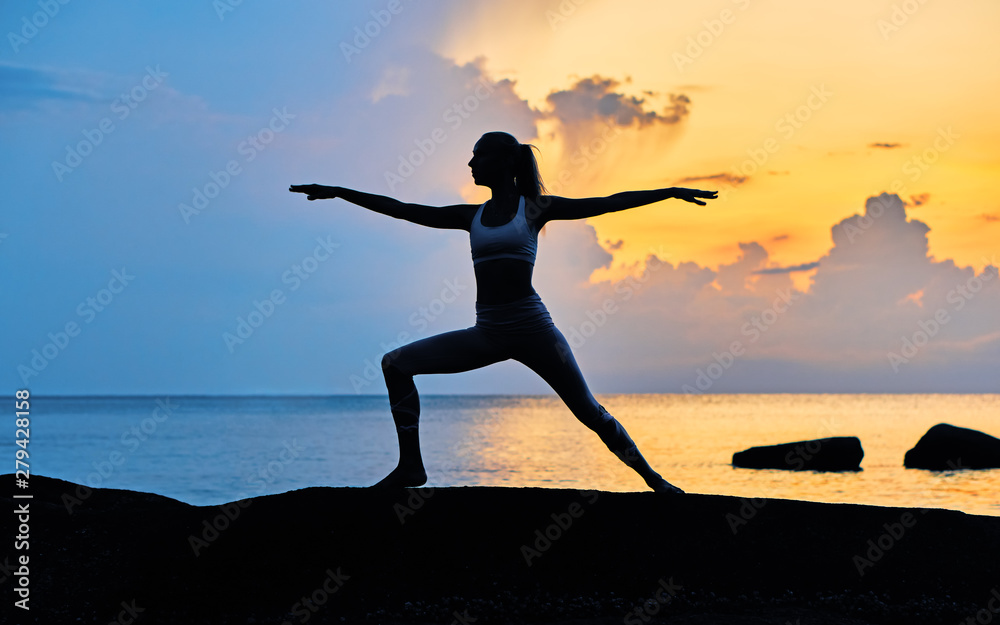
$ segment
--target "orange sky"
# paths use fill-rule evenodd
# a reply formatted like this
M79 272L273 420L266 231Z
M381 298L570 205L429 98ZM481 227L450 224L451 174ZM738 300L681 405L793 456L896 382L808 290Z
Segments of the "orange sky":
M1000 126L995 111L1000 89L997 0L894 0L799 3L788 0L714 0L699 3L595 0L506 0L502 2L404 3L389 23L385 0L324 6L251 4L222 17L205 4L163 12L140 3L118 3L113 10L64 10L0 65L0 112L10 181L0 251L31 271L11 273L11 289L29 306L7 310L7 382L53 394L382 393L378 361L393 346L470 325L477 295L467 233L420 228L344 202L311 202L287 192L288 185L317 181L429 204L484 200L487 189L473 186L466 163L481 132L500 129L539 146L541 170L551 191L569 197L601 196L627 190L687 186L728 191L704 208L675 200L546 228L532 280L597 392L683 392L737 340L746 354L709 392L996 392L1000 281L986 263L1000 264ZM426 392L545 393L552 389L529 369L509 363L461 378L427 377ZM881 194L881 214L854 240L846 228L863 224L866 201ZM110 302L111 270L136 277L134 286ZM320 274L306 283L284 278L309 263ZM10 29L21 29L22 11L13 6L5 13ZM68 323L86 330L66 344ZM137 105L122 116L123 93ZM459 124L445 118L461 103ZM262 144L247 153L248 136Z
M537 109L546 110L545 95L593 74L622 81L616 90L646 98L646 108L661 111L670 93L683 93L691 99L690 116L678 126L626 130L592 160L593 166L555 192L568 196L601 195L628 189L679 185L683 177L755 172L744 183L706 208L674 202L591 219L601 241L625 241L615 253L614 266L632 263L656 248L668 250L670 261L692 260L707 267L733 261L739 253L734 241L759 241L770 253L771 262L784 266L817 261L831 246L830 227L863 208L865 198L895 189L904 200L927 194L923 203L908 207L908 216L928 222L931 255L981 269L996 255L1000 232L1000 127L994 107L1000 93L1000 46L994 32L1000 20L1000 4L983 0L944 4L854 1L832 4L739 0L709 3L562 3L562 14L528 1L471 7L451 18L437 50L461 63L480 57L493 77L514 79L517 92ZM569 158L554 141L542 136L533 141L541 148L543 175L551 182ZM712 189L723 188L712 180L682 184ZM591 280L620 276L620 272L597 271ZM806 274L794 274L798 285L807 285ZM755 154L762 163L743 166ZM870 146L876 143L899 144L891 148Z

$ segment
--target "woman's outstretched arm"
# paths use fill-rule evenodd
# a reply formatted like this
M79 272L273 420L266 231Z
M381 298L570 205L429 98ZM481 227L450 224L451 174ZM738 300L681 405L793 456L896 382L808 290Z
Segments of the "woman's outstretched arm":
M578 219L592 217L611 212L615 212L674 198L705 206L703 199L715 199L718 192L673 187L654 190L632 191L623 192L600 198L585 198L575 199L556 196L542 196L537 203L541 210L541 221Z
M307 185L291 185L288 191L306 194L309 200L339 198L378 213L430 227L446 229L467 229L478 206L464 204L439 207L405 203L390 197L367 193L341 187L335 187L313 184Z

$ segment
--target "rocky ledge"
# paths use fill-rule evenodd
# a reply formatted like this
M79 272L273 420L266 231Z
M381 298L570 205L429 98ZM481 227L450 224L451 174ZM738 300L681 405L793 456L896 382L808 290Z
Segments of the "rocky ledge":
M14 476L5 475L3 496L9 511L27 503L27 513L7 516L8 537L27 531L28 549L18 551L8 539L1 576L9 622L153 624L290 623L643 623L906 624L986 622L1000 616L1000 519L940 509L910 509L694 494L680 495L494 487L430 488L383 492L359 488L312 488L202 508L148 493L85 487L55 479L33 476L28 490L14 493ZM30 612L13 607L20 585L28 587ZM22 570L17 557L30 556ZM28 491L30 500L12 498Z

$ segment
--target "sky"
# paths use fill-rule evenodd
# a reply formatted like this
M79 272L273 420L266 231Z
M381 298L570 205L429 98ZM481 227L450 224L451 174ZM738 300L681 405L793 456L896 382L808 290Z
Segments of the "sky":
M501 129L538 148L541 173L551 194L577 198L678 185L720 191L706 207L673 200L584 220L549 223L540 237L534 282L595 393L874 392L1000 392L1000 126L995 107L1000 95L1000 5L990 0L800 3L789 0L719 0L711 2L453 1L133 3L13 0L0 5L0 176L5 190L0 228L0 261L7 304L0 313L0 369L5 387L40 394L384 394L380 356L400 344L475 324L475 286L467 231L428 229L339 201L310 202L286 190L291 183L338 185L431 205L486 201L489 191L473 185L466 162L479 135ZM512 361L463 374L419 376L418 387L426 393L550 393L548 386L524 366Z

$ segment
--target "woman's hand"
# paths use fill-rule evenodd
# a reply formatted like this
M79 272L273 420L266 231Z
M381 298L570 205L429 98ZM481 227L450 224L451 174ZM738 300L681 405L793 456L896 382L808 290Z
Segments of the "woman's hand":
M706 205L706 203L696 198L713 199L717 199L717 191L707 191L695 189L681 188L673 188L674 196L675 198L700 205Z
M325 199L333 199L337 197L336 188L317 184L310 184L306 185L292 185L288 188L290 192L302 193L306 194L308 200Z

